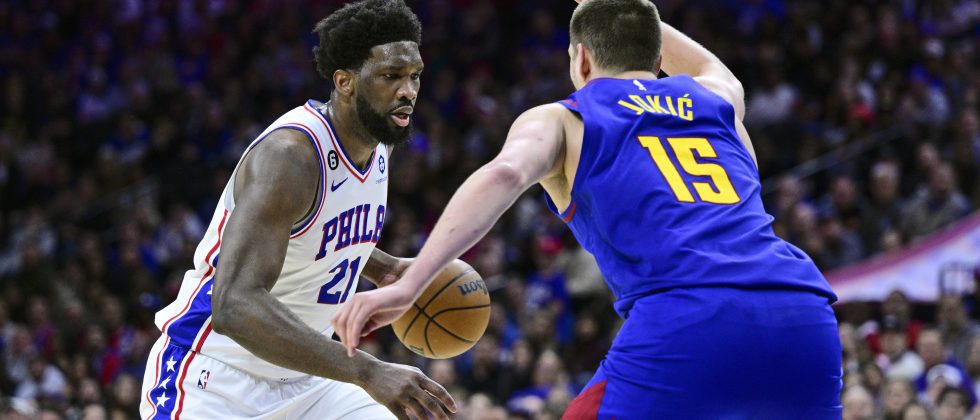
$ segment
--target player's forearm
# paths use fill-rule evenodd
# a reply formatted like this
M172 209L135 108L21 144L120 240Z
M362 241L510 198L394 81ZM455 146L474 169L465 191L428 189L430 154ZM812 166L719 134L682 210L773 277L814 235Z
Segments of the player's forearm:
M410 286L420 294L436 274L451 261L458 257L486 235L500 217L530 185L528 178L508 164L492 162L477 171L466 180L453 196L413 264L408 268L403 276L406 280L418 283Z
M661 21L662 39L661 51L662 59L661 67L668 75L685 74L695 77L718 73L726 73L734 79L734 75L726 68L719 58L697 42L668 24Z
M378 361L373 356L359 351L353 359L347 357L345 348L339 343L312 329L264 289L254 292L242 293L238 296L228 296L216 312L212 322L216 332L228 336L255 355L273 364L308 374L360 385L365 371Z

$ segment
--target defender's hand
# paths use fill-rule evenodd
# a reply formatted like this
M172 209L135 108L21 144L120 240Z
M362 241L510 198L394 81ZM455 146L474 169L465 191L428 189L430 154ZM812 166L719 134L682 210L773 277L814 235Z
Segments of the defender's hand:
M378 280L378 288L388 286L397 281L415 258L399 258L397 263L385 274Z
M362 386L369 395L378 402L385 406L400 419L407 419L411 418L449 420L447 410L454 413L458 410L455 401L443 387L423 374L417 367L390 363L379 362L368 370L368 375L364 380Z
M333 316L331 320L335 331L347 349L349 357L354 357L355 351L361 337L385 325L392 323L403 315L415 300L415 292L397 282L389 286L366 292L356 293L351 300L344 305L342 309Z

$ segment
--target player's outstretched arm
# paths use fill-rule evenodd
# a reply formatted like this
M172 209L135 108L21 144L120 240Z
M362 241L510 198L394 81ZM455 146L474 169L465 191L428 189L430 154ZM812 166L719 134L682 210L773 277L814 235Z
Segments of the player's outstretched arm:
M356 384L398 416L406 418L406 410L419 418L427 418L426 410L440 419L449 419L441 405L453 407L452 399L443 388L417 371L382 362L363 352L357 353L353 360L346 358L343 346L309 327L289 309L270 294L282 268L292 225L303 217L312 206L318 185L319 169L311 143L303 134L293 130L279 130L270 135L245 158L236 178L236 207L230 216L222 238L221 252L212 293L212 326L216 332L228 336L257 356L279 366L310 374Z
M333 318L334 327L348 351L348 355L353 356L361 336L390 323L400 317L445 266L472 246L488 232L500 217L524 191L534 184L560 171L564 150L563 114L567 112L561 105L551 104L537 107L525 112L513 124L501 152L491 161L472 174L454 194L415 261L406 270L399 281L385 288L357 294Z
M742 120L745 112L744 97L744 90L742 84L720 59L704 47L686 35L666 23L661 22L662 37L663 41L661 49L662 59L661 68L668 74L686 74L691 76L706 88L721 96L731 103L735 109L736 119Z

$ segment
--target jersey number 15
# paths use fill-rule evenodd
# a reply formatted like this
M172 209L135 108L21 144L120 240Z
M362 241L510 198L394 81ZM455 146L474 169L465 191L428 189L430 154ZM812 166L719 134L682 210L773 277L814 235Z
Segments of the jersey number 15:
M673 150L682 169L687 173L694 176L702 176L711 178L711 183L693 181L691 184L701 201L716 204L732 204L740 202L740 198L734 188L729 176L723 167L718 164L698 162L696 158L718 158L717 153L706 138L666 138L667 142ZM678 201L691 203L695 202L695 198L666 151L662 142L659 137L651 136L638 136L641 145L648 150L656 165L668 183Z

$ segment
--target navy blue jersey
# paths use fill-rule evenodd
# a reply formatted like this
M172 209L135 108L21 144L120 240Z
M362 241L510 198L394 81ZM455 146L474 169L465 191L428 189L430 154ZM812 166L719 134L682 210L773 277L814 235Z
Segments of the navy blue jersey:
M608 284L617 298L616 311L625 318L637 298L675 288L707 286L808 290L825 296L832 302L837 298L808 255L774 235L771 226L773 218L765 212L760 195L760 184L757 168L736 132L733 106L686 75L680 75L656 80L596 79L560 103L580 116L585 126L581 156L571 193L572 203L560 212L549 199L549 206L566 221L580 243L595 256Z

